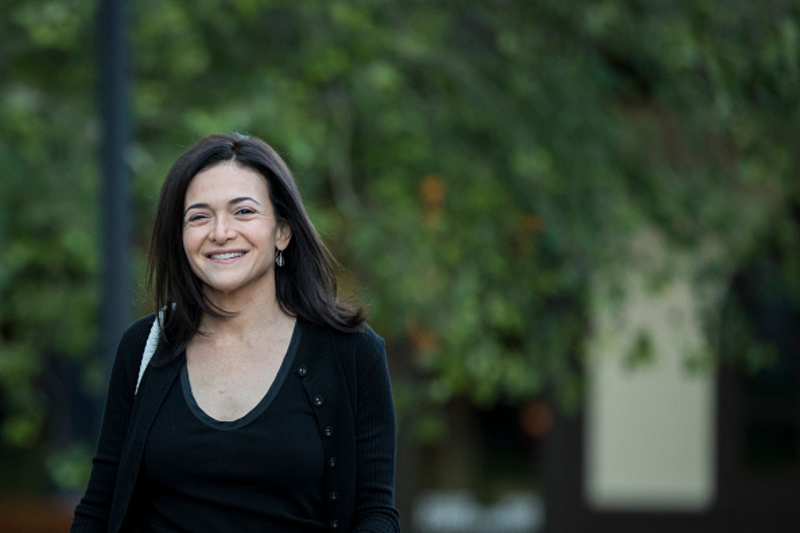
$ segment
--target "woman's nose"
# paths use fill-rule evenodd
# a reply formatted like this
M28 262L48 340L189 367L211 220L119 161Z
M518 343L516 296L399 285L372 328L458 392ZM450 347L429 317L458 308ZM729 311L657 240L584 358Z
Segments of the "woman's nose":
M234 233L230 224L226 216L217 216L213 227L212 232L209 236L210 239L215 242L222 243L232 238Z

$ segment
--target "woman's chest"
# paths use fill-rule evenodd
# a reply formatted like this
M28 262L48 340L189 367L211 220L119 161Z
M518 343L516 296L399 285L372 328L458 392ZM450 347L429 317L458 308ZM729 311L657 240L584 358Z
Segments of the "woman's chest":
M188 378L192 396L203 411L216 420L225 421L237 420L252 410L267 393L274 383L280 367L280 361L254 361L249 363L237 362L227 366L218 364L198 364L192 365L187 362Z
M297 335L278 342L266 341L241 345L218 345L198 343L190 346L186 354L186 371L190 392L200 409L212 418L221 421L231 421L239 419L251 411L269 392L277 383L279 375L287 372L297 346Z

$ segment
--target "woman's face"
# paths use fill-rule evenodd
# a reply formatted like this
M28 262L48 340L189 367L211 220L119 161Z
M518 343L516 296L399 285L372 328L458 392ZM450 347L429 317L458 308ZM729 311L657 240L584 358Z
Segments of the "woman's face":
M183 237L184 250L193 271L203 284L206 295L213 300L221 296L227 297L242 293L252 296L263 291L274 295L274 273L276 248L284 250L292 237L288 225L277 223L265 178L255 171L232 162L224 162L209 168L195 176L187 189L184 206Z

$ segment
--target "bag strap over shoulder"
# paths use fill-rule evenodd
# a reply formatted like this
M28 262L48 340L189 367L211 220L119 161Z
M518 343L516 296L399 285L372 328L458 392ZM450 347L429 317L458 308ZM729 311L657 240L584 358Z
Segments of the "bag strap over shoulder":
M160 311L156 317L151 327L145 346L140 366L135 392L136 395L140 384L146 369L156 350L158 345L161 327L161 322L163 319L163 311Z

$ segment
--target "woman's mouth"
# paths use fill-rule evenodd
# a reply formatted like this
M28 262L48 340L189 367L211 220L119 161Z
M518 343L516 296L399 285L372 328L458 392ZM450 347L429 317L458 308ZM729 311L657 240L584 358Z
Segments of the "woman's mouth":
M224 253L210 254L208 257L213 260L225 260L232 259L243 256L245 252L227 252L229 253Z

